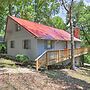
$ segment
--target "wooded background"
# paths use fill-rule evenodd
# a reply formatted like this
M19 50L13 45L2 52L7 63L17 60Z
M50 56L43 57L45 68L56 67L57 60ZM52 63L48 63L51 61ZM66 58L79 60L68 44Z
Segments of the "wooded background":
M65 23L61 17L60 18L61 8L59 7L63 7L63 5L62 0L0 0L0 35L3 36L5 35L6 21L6 19L8 15L12 15L18 17L32 21L44 24L50 26L61 29L68 30L69 27L70 29L69 20L69 15L67 11L66 16L66 21ZM81 44L82 42L81 46L86 46L90 45L90 6L87 6L84 2L83 0L77 1L79 0L73 0L74 2L72 8L72 19L74 22L74 24L80 28L80 39L82 40ZM70 6L69 2L71 1L69 0L63 0L68 8ZM65 11L64 9L63 11ZM88 56L90 56L89 54ZM86 57L87 59L87 56Z

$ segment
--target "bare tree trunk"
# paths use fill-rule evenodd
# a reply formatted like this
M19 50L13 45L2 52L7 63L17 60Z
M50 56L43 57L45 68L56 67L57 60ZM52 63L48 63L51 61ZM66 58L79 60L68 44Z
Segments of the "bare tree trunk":
M38 17L37 19L38 15L38 7L37 3L38 5L38 0L33 1L35 2L35 8L34 6L35 12L35 16L34 21L37 22L38 22Z
M62 0L62 3L65 9L69 15L69 22L67 23L70 23L70 27L71 37L71 69L74 69L75 71L75 67L74 54L74 39L73 28L72 15L72 9L74 0L71 0L71 3L69 5L69 9L67 6L65 2L65 0Z
M71 69L74 69L75 68L74 55L74 39L73 28L72 15L72 11L70 6L70 13L69 11L70 17L69 16L70 20L70 25L71 37Z
M70 25L71 37L71 69L74 69L75 67L74 52L74 39L73 28L72 15L72 6L70 6L69 14L70 16L69 17L70 21Z

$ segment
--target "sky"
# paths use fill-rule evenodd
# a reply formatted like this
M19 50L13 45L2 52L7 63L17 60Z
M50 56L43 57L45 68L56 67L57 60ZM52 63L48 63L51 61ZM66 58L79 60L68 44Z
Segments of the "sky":
M64 8L62 7L60 7L60 14L58 14L64 21L65 23L66 21L66 12ZM90 4L90 0L84 0L84 2L88 7ZM75 0L78 1L80 0Z
M90 5L90 0L84 0L84 2L86 5Z

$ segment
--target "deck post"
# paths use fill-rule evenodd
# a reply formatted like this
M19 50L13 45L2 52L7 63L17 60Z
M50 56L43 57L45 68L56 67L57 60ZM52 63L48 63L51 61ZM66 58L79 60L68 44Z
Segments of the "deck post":
M58 51L58 63L59 61L59 49Z
M48 67L48 52L46 52L46 70Z
M59 49L57 52L57 62L59 62Z
M67 52L65 47L64 52L64 58L67 58Z
M37 72L39 67L38 66L38 59L36 62L36 70Z
M59 55L59 63L61 60L61 54L60 49L58 53Z

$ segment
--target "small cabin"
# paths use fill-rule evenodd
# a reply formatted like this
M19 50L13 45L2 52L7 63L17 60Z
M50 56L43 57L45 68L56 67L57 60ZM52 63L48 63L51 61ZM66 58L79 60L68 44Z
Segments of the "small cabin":
M31 58L31 60L35 61L36 60L37 60L43 56L44 55L46 55L45 57L46 57L44 60L46 60L46 58L51 55L50 54L47 55L46 54L47 51L51 51L52 53L52 51L58 53L58 57L56 54L56 56L52 56L55 55L54 53L53 55L50 56L52 57L57 57L59 58L58 59L62 57L59 51L65 51L67 52L63 53L63 56L66 55L65 53L69 52L70 55L71 43L71 37L70 33L69 33L64 30L59 29L48 26L34 22L33 22L19 18L12 16L8 16L7 20L6 31L5 40L7 43L7 54L12 56L16 56L18 54L22 54L26 55ZM81 40L75 37L74 38L75 45L74 47L77 51L80 47ZM70 56L69 54L68 58Z

